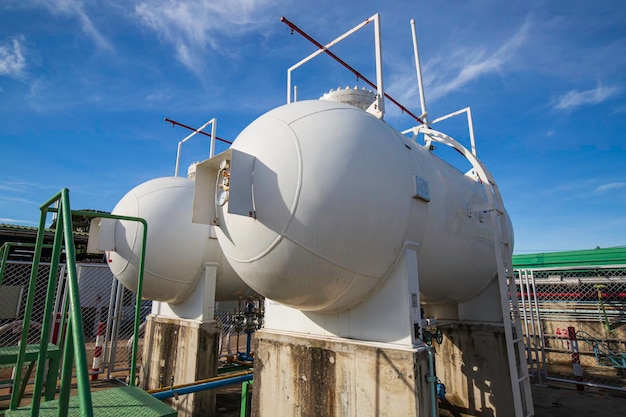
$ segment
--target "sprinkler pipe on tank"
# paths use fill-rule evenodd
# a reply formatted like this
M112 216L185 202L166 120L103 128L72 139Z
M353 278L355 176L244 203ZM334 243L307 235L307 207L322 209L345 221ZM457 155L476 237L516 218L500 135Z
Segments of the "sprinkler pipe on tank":
M419 57L418 44L416 30L415 20L411 18L410 23L412 32L412 36L414 49L414 56L416 69L416 73L418 85L420 99L421 111L422 113L420 117L424 125L428 127L429 125L427 119L427 113L425 101L425 97L421 69L421 65Z
M198 134L204 135L210 137L211 137L211 134L200 130L198 127L198 129L168 118L166 117L164 121L172 124L172 127L177 126L179 126L187 129L193 131L197 131ZM216 140L231 145L232 143L233 142L222 138L218 136L214 136Z
M211 139L210 148L210 153L209 158L212 158L214 155L215 142L216 134L216 118L213 118L207 122L199 128L194 131L178 143L175 170L174 176L177 177L179 168L181 149L183 144L205 128L210 124L212 125Z
M325 53L351 72L357 77L357 80L362 80L372 88L382 93L380 98L385 97L399 108L405 113L421 124L423 123L422 119L417 116L387 93L383 91L382 80L382 65L381 61L382 57L378 55L377 66L378 72L377 77L380 88L374 83L367 78L360 72L355 69L328 49L332 45L348 35L361 28L370 22L375 21L375 33L376 40L380 42L379 35L379 15L377 14L358 25L346 34L341 36L326 46L323 45L286 18L284 16L279 20L284 23L290 28L292 33L296 32L321 50L311 55L317 55L321 53ZM291 102L290 96L291 92L290 81L290 73L288 73L288 93L287 102ZM289 71L293 69L300 64L295 64ZM377 48L377 53L381 52Z

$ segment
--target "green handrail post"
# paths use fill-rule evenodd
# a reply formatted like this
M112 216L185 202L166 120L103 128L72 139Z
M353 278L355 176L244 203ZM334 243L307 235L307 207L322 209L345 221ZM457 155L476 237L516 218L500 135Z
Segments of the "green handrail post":
M69 202L69 190L65 188L40 206L41 215L34 252L21 340L16 363L16 371L9 409L14 410L19 406L20 399L18 386L20 381L25 358L25 350L28 339L29 327L37 282L40 260L43 247L52 247L52 256L41 333L41 338L37 361L37 370L31 408L31 416L38 416L44 377L44 365L52 321L52 315L54 292L58 285L58 270L62 248L65 248L67 273L66 292L62 309L61 336L59 340L65 340L64 347L58 415L64 417L68 414L73 364L76 369L80 415L86 417L93 417L93 407L89 383L87 362L78 284L78 279L72 220L72 215L80 215L92 218L106 218L139 222L143 228L135 308L135 317L130 376L130 386L136 385L136 377L138 342L147 237L147 222L142 218L84 211L72 211ZM53 245L43 245L46 217L51 212L59 213L55 232ZM54 369L54 380L49 370L44 400L54 399L58 369ZM2 279L10 245L3 245L0 249L0 257L2 261L0 272L0 284ZM55 202L59 208L50 207Z
M68 413L68 409L71 386L72 374L72 365L74 360L73 349L74 349L72 332L73 333L71 322L71 315L68 319L68 326L65 334L64 349L62 364L60 389L59 396L59 402L58 417L66 417Z
M67 276L68 274L68 279L67 283L70 300L69 306L70 310L70 322L72 330L72 342L74 346L72 350L75 356L76 377L78 388L79 404L82 416L92 416L93 412L88 373L86 353L84 348L85 344L84 340L82 316L81 312L76 264L76 255L73 237L72 222L72 215L69 202L69 190L65 187L61 192L61 215L63 222L63 229L65 241Z
M11 244L10 242L5 242L0 248L0 256L1 260L0 267L0 285L2 285L4 274L5 269Z
M50 332L54 293L57 285L58 270L63 240L63 233L59 230L61 226L57 226L54 237L49 276L44 309L39 347L38 365L35 377L32 399L32 408L31 415L35 416L38 415L45 368L44 364L47 351ZM49 392L52 387L48 383L46 387L45 399L50 400L54 398L54 392ZM61 218L58 222L62 222ZM48 371L53 373L53 370Z
M146 246L147 241L148 225L145 219L137 217L117 215L105 213L97 213L79 210L71 212L75 215L84 216L90 218L105 218L119 220L135 221L141 223L143 227L141 251L140 253L138 278L136 295L134 329L134 334L132 347L130 371L129 381L129 385L135 386L136 382L136 376L138 341L140 323L140 319L144 273Z
M8 256L12 247L18 247L35 248L36 244L35 243L13 242L5 242L0 248L0 285L2 285L3 280L7 262L8 260ZM43 244L41 248L52 248L52 245L47 244Z
M32 265L25 310L23 319L23 323L21 337L15 368L15 374L13 382L9 409L14 410L19 406L19 385L22 375L22 368L24 364L26 346L28 342L29 327L37 280L45 229L45 224L47 212L47 208L40 206L41 213ZM50 199L45 207L47 207L59 197L60 193L56 193L54 197Z

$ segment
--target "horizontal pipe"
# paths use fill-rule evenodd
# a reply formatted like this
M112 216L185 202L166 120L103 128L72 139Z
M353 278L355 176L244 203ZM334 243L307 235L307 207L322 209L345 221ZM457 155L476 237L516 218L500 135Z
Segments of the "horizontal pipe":
M626 389L615 385L608 385L582 381L578 381L562 378L546 376L544 379L558 382L575 384L598 388L608 389L622 391L626 391Z
M252 374L235 377L227 378L216 381L197 384L186 387L168 390L152 394L156 398L161 400L171 398L177 395L184 395L217 388L224 386L231 385L254 379Z
M355 75L357 78L362 80L372 88L377 89L377 85L372 82L363 75L340 58L297 26L284 17L279 20L289 26L292 31L295 31L324 52ZM384 96L404 112L421 124L423 124L422 120L408 109L388 94L384 92Z
M198 133L209 137L213 136L209 133L204 132L182 123L173 120L168 118L164 118L164 121L172 124L172 126L177 125L192 131L198 131ZM228 144L232 144L232 141L231 141L215 136L215 139L224 143Z
M159 392L188 387L204 383L214 382L219 381L230 378L252 374L254 370L250 369L245 369L247 370L227 373L222 374L217 376L205 379L193 381L193 382L181 384L176 385L167 387L167 386L160 388L150 390L146 391L150 394L158 393Z

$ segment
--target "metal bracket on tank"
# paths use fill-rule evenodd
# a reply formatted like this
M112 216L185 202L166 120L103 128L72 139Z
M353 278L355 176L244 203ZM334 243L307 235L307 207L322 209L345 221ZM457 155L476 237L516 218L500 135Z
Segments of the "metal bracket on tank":
M471 218L475 215L478 215L479 221L482 223L488 215L488 213L495 210L495 207L492 205L467 205L467 216Z
M414 177L415 183L415 192L413 197L421 200L425 202L430 202L429 183L427 180L419 176L415 175Z

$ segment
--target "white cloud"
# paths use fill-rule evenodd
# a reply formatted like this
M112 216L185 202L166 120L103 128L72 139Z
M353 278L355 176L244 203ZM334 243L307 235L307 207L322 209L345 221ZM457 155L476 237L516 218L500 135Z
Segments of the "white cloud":
M14 38L9 42L5 44L0 44L0 75L16 78L22 78L26 67L26 61L23 50L22 41L23 43L23 37L18 38Z
M500 72L513 58L516 51L526 42L531 25L528 18L513 35L498 46L493 52L489 53L487 47L481 46L473 48L461 47L454 49L446 49L445 53L429 60L423 67L424 81L427 100L435 100L463 87L478 78L494 73ZM409 102L418 94L414 68L405 68L400 75L392 78L387 90L399 92L398 96L402 100Z
M505 64L510 61L515 51L526 41L530 26L528 19L514 35L501 45L496 51L491 54L487 54L484 48L476 50L457 50L447 62L451 69L457 72L455 76L444 81L438 80L434 80L428 91L430 99L435 99L460 88L472 81L488 74L500 71Z
M275 4L276 0L203 0L195 1L173 0L161 0L149 2L141 1L135 8L136 15L143 24L156 32L161 40L174 45L177 59L186 66L195 72L199 74L200 57L207 48L216 51L229 52L223 48L221 40L230 37L237 37L253 31L264 25L270 17L269 7Z
M557 100L556 109L565 109L583 106L584 105L593 105L598 104L607 100L618 93L619 89L616 87L605 87L599 84L597 88L583 91L572 90L567 93Z
M0 217L0 223L20 224L36 224L36 222L28 220L17 219L11 218L6 218Z
M85 10L84 2L81 0L37 0L38 5L45 7L51 13L57 15L75 18L80 22L83 32L96 43L97 46L103 49L112 51L113 47L109 41L100 33Z
M595 193L604 193L610 191L619 189L624 188L626 187L626 182L610 182L612 183L603 184L599 186L595 189Z

